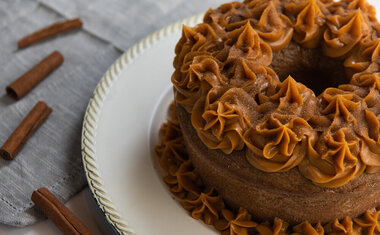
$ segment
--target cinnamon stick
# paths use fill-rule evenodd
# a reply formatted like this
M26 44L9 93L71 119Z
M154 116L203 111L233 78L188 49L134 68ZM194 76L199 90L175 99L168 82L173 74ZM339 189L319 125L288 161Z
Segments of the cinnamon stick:
M34 202L36 206L40 208L51 221L66 235L91 235L93 234L77 217L46 188L40 188L32 193L31 200Z
M63 63L63 56L59 51L55 51L45 58L38 64L6 87L7 94L16 99L20 99L36 86L59 66Z
M79 28L83 25L82 21L78 18L73 18L75 19L71 19L63 21L58 22L46 27L39 30L23 38L18 41L18 48L21 49L39 41L49 38L61 33L69 31L74 29Z
M29 113L15 130L0 149L0 156L7 160L12 160L16 155L30 136L34 133L37 129L46 119L50 114L52 110L45 102L39 101Z

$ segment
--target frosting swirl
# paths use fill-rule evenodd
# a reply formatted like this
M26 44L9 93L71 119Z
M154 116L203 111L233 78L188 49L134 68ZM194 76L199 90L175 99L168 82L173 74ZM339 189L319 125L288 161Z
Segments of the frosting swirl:
M308 48L314 48L318 46L322 38L325 27L325 23L326 21L325 16L321 9L324 7L319 0L306 0L299 4L291 3L285 6L286 11L290 14L297 15L296 20L293 26L294 30L294 35L293 39L297 42Z
M359 41L369 33L369 29L367 24L365 22L360 9L359 9L346 16L335 15L327 17L327 21L328 29L324 33L324 41L323 48L324 54L330 57L334 58L342 56L349 52Z
M251 124L255 117L254 113L248 111L249 107L254 110L255 104L254 99L247 94L243 89L237 88L232 88L228 90L219 98L220 93L223 93L223 90L212 90L207 96L206 100L199 100L195 106L192 113L192 124L197 131L200 138L206 146L212 149L220 149L227 154L236 149L238 150L243 148L244 144L241 140L243 133L253 124Z
M309 234L318 235L323 235L324 233L324 229L320 223L319 223L314 226L313 226L308 222L307 221L293 227L293 230L296 232L292 234L295 235Z
M270 223L262 223L264 224L257 225L256 229L259 235L284 235L288 234L286 232L288 228L288 224L284 221L278 218L274 218L273 224L272 228L269 224Z
M199 176L194 172L194 169L190 160L184 162L179 165L179 168L174 171L169 171L169 175L163 178L165 182L170 188L171 193L176 196L180 198L185 198L187 194L187 192L200 193L200 188L194 183ZM169 169L173 170L173 168Z
M375 209L370 209L372 210L367 210L364 214L364 215L358 218L354 218L355 223L362 228L362 234L375 234L380 233L380 211Z
M284 15L279 13L276 8L274 1L269 1L264 9L261 14L259 20L255 20L253 17L255 31L256 30L261 38L270 46L273 51L278 51L282 49L287 46L292 38L293 34L293 29L290 22L289 18Z
M219 218L218 207L219 209L222 205L221 197L216 193L214 189L208 189L198 194L192 194L182 202L184 209L190 212L193 218L199 220L203 220L205 223L210 225L215 223Z
M240 2L234 1L236 2L227 3L220 5L219 8L215 10L211 9L207 11L204 18L204 22L208 23L218 30L219 32L224 33L224 31L230 31L240 27L246 23L246 14L245 16L246 9L246 5ZM220 14L214 14L218 12Z
M238 79L231 80L231 86L240 87L246 91L251 97L255 97L255 101L259 104L266 104L270 101L270 97L275 93L280 83L280 82L275 72L270 68L265 66L259 65L253 62L248 62L243 61L237 65L241 67L241 68L237 70L245 71L243 76L240 75L241 72L236 72L234 77ZM240 79L243 77L250 78L248 79ZM259 109L263 109L263 106L260 106Z
M335 14L343 14L346 12L350 12L355 11L359 9L364 13L365 13L364 17L367 23L374 23L377 21L376 16L376 8L369 4L367 0L341 0L340 2L332 4L330 7L332 12Z
M367 73L359 75L353 77L352 81L351 79L351 84L358 85L356 86L363 87L373 89L380 91L380 73L366 74Z
M320 137L318 142L316 145L316 149L309 144L307 156L304 161L300 163L299 168L300 172L307 178L311 180L316 184L326 187L338 187L359 176L364 171L365 167L359 156L360 147L359 140L346 128L342 128L334 133L325 133Z
M344 66L351 69L352 70L357 73L366 70L372 62L376 62L374 61L379 57L380 49L380 39L376 39L372 40L368 35L367 37L360 41L359 45L358 45L356 50L354 50L351 54L344 62Z
M313 92L302 84L297 82L290 76L282 82L278 87L279 89L274 95L270 97L270 100L275 103L279 102L276 110L286 112L290 114L298 115L306 119L313 114L316 108L317 100Z
M269 118L262 121L253 128L249 129L244 135L243 139L249 150L247 153L247 159L252 165L261 170L268 172L286 171L298 165L303 159L305 155L305 149L309 142L314 142L315 134L312 129L312 128L306 121L301 118L282 115L273 113L269 117Z
M224 219L217 221L214 226L217 230L222 231L223 235L227 234L232 235L239 235L248 234L248 231L251 230L257 226L257 223L252 221L251 219L251 215L245 209L241 208L240 208L236 216L234 214L232 211L226 209L222 209L221 214L222 214Z
M228 33L228 40L226 40L226 44L231 47L228 54L227 63L236 61L238 59L242 58L253 61L262 65L267 66L271 63L272 59L272 51L269 45L262 40L257 32L256 32L248 21L245 25L235 30Z
M321 96L322 100L328 104L321 112L322 114L327 115L333 116L334 119L341 118L346 121L356 123L356 120L351 112L355 110L360 104L360 99L353 94L354 93L344 91L340 89L334 88L327 88Z

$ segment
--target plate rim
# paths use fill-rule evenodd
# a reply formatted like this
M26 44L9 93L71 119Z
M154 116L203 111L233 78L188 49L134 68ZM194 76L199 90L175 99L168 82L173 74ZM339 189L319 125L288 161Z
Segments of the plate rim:
M119 76L123 70L145 51L155 44L169 35L181 30L183 25L192 25L200 22L203 18L203 13L180 20L165 27L153 33L136 43L119 57L107 70L98 83L88 103L83 119L81 139L81 148L82 162L88 184L92 195L105 217L109 224L111 224L114 230L120 234L131 235L135 234L133 228L129 227L126 222L122 217L117 208L113 203L112 199L105 188L100 172L97 161L96 148L96 144L95 140L97 133L97 126L100 114L103 104L107 97L109 91L113 85L119 78Z

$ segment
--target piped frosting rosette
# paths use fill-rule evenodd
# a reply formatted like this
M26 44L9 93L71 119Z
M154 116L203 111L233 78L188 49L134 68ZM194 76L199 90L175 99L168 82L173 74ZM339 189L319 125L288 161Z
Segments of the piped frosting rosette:
M308 142L315 142L315 134L310 125L303 119L296 116L284 115L275 113L268 116L254 127L248 130L245 134L243 138L248 149L247 154L247 159L252 165L261 170L268 172L273 172L286 171L298 165L302 161L305 156Z
M213 57L206 55L199 55L194 57L191 64L184 68L182 68L181 72L175 73L173 74L172 79L173 83L176 88L176 100L185 107L190 111L195 102L201 97L206 94L213 87L219 86L226 83L226 78L220 72L220 62Z
M248 11L248 15L249 15L254 28L258 33L261 38L271 47L273 51L278 51L282 49L288 45L292 38L293 34L293 27L291 26L291 22L288 17L278 12L274 1L263 1L263 7L261 13L255 2L251 2L250 4L257 7L250 8L254 11ZM248 3L248 9L250 6Z
M219 5L221 6L216 10L221 13L222 14L212 14L215 10L211 10L207 11L204 17L204 22L205 22L213 26L219 33L223 34L226 32L239 28L246 23L247 16L246 13L246 5L240 2L235 1L235 2Z
M207 95L206 99L200 99L194 107L191 118L193 126L197 131L200 138L207 147L211 149L219 149L228 154L235 150L240 150L244 147L244 143L241 140L243 133L252 126L252 122L257 118L257 112L252 112L257 107L256 103L253 98L246 93L242 88L231 88L226 91L222 89L212 89Z
M294 22L293 26L294 30L294 34L293 39L298 43L302 45L307 48L314 48L318 46L322 38L325 29L326 17L325 15L329 13L324 3L318 0L303 1L299 1L293 2L285 6L286 11L294 18Z
M319 140L314 147L309 145L307 149L308 150L307 157L299 166L300 172L307 178L311 180L316 184L326 187L335 187L343 185L346 183L362 174L365 168L365 164L361 160L359 155L360 151L360 145L359 141L349 128L343 128L334 133L326 132L319 137Z
M343 0L338 2L334 2L329 6L330 10L333 14L337 14L341 15L358 10L359 8L363 14L364 12L363 16L367 23L376 25L377 23L376 15L376 11L375 7L370 4L369 4L367 0Z
M327 17L327 21L328 29L324 33L324 39L323 50L325 55L329 57L335 58L343 56L349 52L360 40L369 34L370 30L363 17L362 11L359 9L355 11L350 12L346 15L334 15Z
M356 47L345 60L344 62L344 66L351 69L353 73L359 73L365 71L373 62L374 64L377 59L378 61L380 50L380 39L372 35L368 35L360 41Z
M251 24L248 21L245 25L235 30L228 33L228 38L225 42L225 48L228 49L228 56L226 62L227 65L236 63L236 60L240 60L243 59L247 60L254 61L258 64L262 65L267 66L271 63L272 59L272 51L268 44L267 44L260 38L258 33L254 30Z
M297 82L290 76L280 84L279 84L277 88L277 92L271 96L269 100L274 103L276 107L275 110L279 112L297 115L303 119L308 120L315 112L317 104L317 99L312 91L302 84Z
M345 91L337 88L327 88L320 96L322 107L321 113L327 117L332 120L331 129L338 129L345 125L343 123L348 123L357 124L357 121L355 117L360 116L362 111L366 108L361 98L356 95L352 92Z

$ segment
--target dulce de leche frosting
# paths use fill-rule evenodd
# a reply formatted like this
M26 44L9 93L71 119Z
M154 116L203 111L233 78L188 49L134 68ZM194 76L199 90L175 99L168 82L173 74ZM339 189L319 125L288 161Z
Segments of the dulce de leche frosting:
M175 99L191 116L192 124L204 144L210 149L218 149L227 154L240 150L246 152L246 158L253 167L266 172L283 172L297 167L302 175L314 183L323 187L340 187L364 173L380 173L380 38L380 25L375 18L375 9L365 0L343 0L336 2L329 0L247 0L223 4L219 8L209 10L204 17L204 22L194 27L183 26L183 34L175 49L176 56L174 62L175 71L172 77L172 82L175 88ZM291 75L292 71L284 77L277 76L281 73L272 63L281 52L295 43L302 49L291 51L293 57L302 56L303 51L321 51L323 59L334 60L343 67L346 74L342 75L345 81L335 88L327 88L320 94L315 94L313 88L298 82ZM311 64L313 70L322 70L316 61ZM312 79L306 76L299 80L305 81Z

